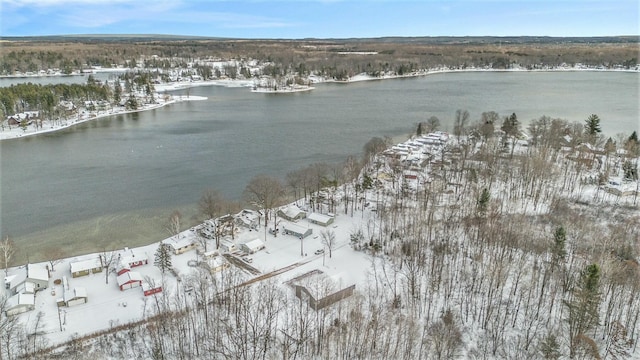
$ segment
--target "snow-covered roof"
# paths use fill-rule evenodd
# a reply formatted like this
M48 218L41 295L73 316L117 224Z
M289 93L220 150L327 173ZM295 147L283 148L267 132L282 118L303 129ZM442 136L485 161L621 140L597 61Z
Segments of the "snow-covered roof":
M170 246L174 249L180 249L191 246L192 246L194 242L193 238L180 236L179 240L174 237L167 239L164 243Z
M305 212L294 205L290 205L279 210L289 218L295 218L301 214L306 214Z
M70 269L71 273L73 273L80 272L102 267L102 263L99 257L94 258L70 263Z
M290 231L301 234L303 234L309 230L309 229L310 228L299 225L291 223L287 223L283 225L283 228Z
M311 221L321 223L328 223L332 218L332 217L327 215L316 213L312 213L308 215L307 219L308 219Z
M31 264L27 264L27 278L37 280L48 281L49 277L49 275L48 271L45 267Z
M87 298L87 292L86 288L82 287L77 287L70 291L66 291L64 294L64 301L67 302L73 299L80 298Z
M10 309L17 306L24 305L35 305L35 297L33 294L29 294L19 293L9 298L6 303L7 307L7 309Z
M143 281L143 279L142 275L138 272L133 271L129 271L122 274L117 277L117 281L119 286L126 284L132 281Z
M256 239L252 240L243 244L245 246L250 249L255 250L259 249L264 247L264 243L259 239Z

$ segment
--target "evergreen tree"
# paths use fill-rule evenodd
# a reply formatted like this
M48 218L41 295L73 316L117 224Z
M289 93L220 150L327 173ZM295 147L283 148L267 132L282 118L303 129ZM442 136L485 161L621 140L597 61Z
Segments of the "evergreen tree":
M624 179L626 180L633 181L638 180L638 176L637 167L632 162L628 160L624 162L622 167L624 175Z
M633 131L633 132L628 139L627 142L632 142L636 144L638 144L639 140L638 141L638 136L636 131Z
M421 136L423 132L423 127L422 123L419 123L417 129L416 134L417 136Z
M597 326L599 321L598 309L601 301L601 295L599 291L600 274L601 276L600 268L596 263L588 266L582 271L577 285L573 290L571 300L564 302L568 309L568 316L566 320L568 324L570 348L570 357L574 358L578 346L582 338L585 337L587 332Z
M161 242L158 248L155 253L154 265L159 268L163 275L172 268L171 255L168 246Z
M487 188L484 188L480 196L477 201L477 207L478 215L483 217L486 213L490 199L490 193Z
M593 114L589 116L585 122L586 123L585 128L586 131L589 136L594 137L599 133L601 133L600 123L600 119L597 114Z
M566 230L561 226L555 230L554 235L554 242L552 250L553 259L556 266L558 263L566 258Z

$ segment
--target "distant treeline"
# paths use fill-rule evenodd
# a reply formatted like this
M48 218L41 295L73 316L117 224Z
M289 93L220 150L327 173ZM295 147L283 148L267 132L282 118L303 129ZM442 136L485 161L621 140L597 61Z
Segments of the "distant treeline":
M460 68L473 67L507 68L515 64L530 69L559 66L563 64L572 65L579 63L589 66L634 68L638 62L638 37L561 38L541 37L434 37L358 39L250 40L185 37L163 37L151 35L135 36L13 38L4 38L3 51L0 55L0 75L7 75L51 69L57 69L66 73L93 66L111 67L116 66L135 67L152 66L157 64L140 63L140 59L171 59L163 62L162 67L173 67L182 66L196 59L212 58L225 59L253 59L270 64L288 74L310 72L339 78L363 72L373 74L390 71L401 74L420 69L430 69L438 67Z

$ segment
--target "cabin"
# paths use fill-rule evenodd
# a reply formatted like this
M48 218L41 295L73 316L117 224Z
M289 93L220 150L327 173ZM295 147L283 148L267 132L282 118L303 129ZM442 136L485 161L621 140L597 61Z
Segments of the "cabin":
M179 255L188 251L196 248L196 244L192 238L181 237L180 239L170 238L172 239L165 240L164 245L169 247L171 251L173 251L175 255Z
M326 227L334 222L334 217L322 214L315 213L311 213L307 218L308 221L314 224Z
M141 274L137 272L131 271L127 271L117 276L117 282L120 289L122 291L136 287L142 286L143 279Z
M11 290L12 294L23 293L33 294L37 291L45 289L48 287L49 279L49 271L44 267L27 263L26 268L26 272L22 272L18 274L5 278L5 285L6 289Z
M283 225L283 233L287 235L292 235L301 239L305 238L312 234L313 230L310 228L302 226L295 224L288 224L290 223Z
M278 210L277 215L289 221L295 222L306 217L306 212L305 212L296 206L295 205L291 205Z
M6 316L11 316L20 314L25 312L35 310L35 295L31 294L20 293L11 297L6 300L5 308L6 308L5 312Z
M259 239L255 239L240 245L241 249L242 250L247 253L252 254L257 252L263 249L265 249L265 244Z
M119 255L119 261L123 267L127 266L131 268L148 264L149 257L146 252L142 252L138 250L133 249L129 249L125 247L123 251Z
M238 226L246 228L253 230L257 229L259 224L260 214L255 211L247 209L243 210L235 216L235 221Z
M87 294L86 288L82 287L77 287L70 291L65 291L63 299L65 306L69 307L86 303L88 299Z
M98 273L103 271L103 265L101 257L97 257L95 258L73 262L70 263L70 271L73 278L90 275L88 274L92 273Z

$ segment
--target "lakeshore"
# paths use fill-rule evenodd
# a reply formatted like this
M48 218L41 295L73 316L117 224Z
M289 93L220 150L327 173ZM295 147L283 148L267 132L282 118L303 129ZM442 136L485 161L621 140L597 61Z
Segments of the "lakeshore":
M184 81L159 84L155 85L157 99L155 104L145 104L135 110L127 110L123 107L116 107L108 111L98 112L81 111L75 119L71 118L55 122L50 119L43 119L41 128L36 129L32 127L23 128L17 127L0 131L0 141L9 139L20 138L58 131L85 122L111 116L157 109L170 104L185 101L191 101L206 100L206 97L183 95L168 95L168 91L175 91L204 86L220 86L232 88L243 87L250 88L252 93L264 93L268 94L308 92L316 88L309 86L297 88L295 87L273 90L265 88L256 88L251 80L237 80L226 79L222 80L212 80ZM344 84L368 81L374 81L421 77L430 75L477 72L569 72L611 72L640 73L640 69L602 69L582 67L558 67L560 68L537 69L530 70L522 68L502 69L479 68L451 69L446 68L429 70L421 70L402 75L394 74L386 74L376 77L362 73L353 76L346 80L329 79L313 75L309 76L310 83L333 83ZM169 99L164 101L163 96ZM52 75L43 75L49 77Z

